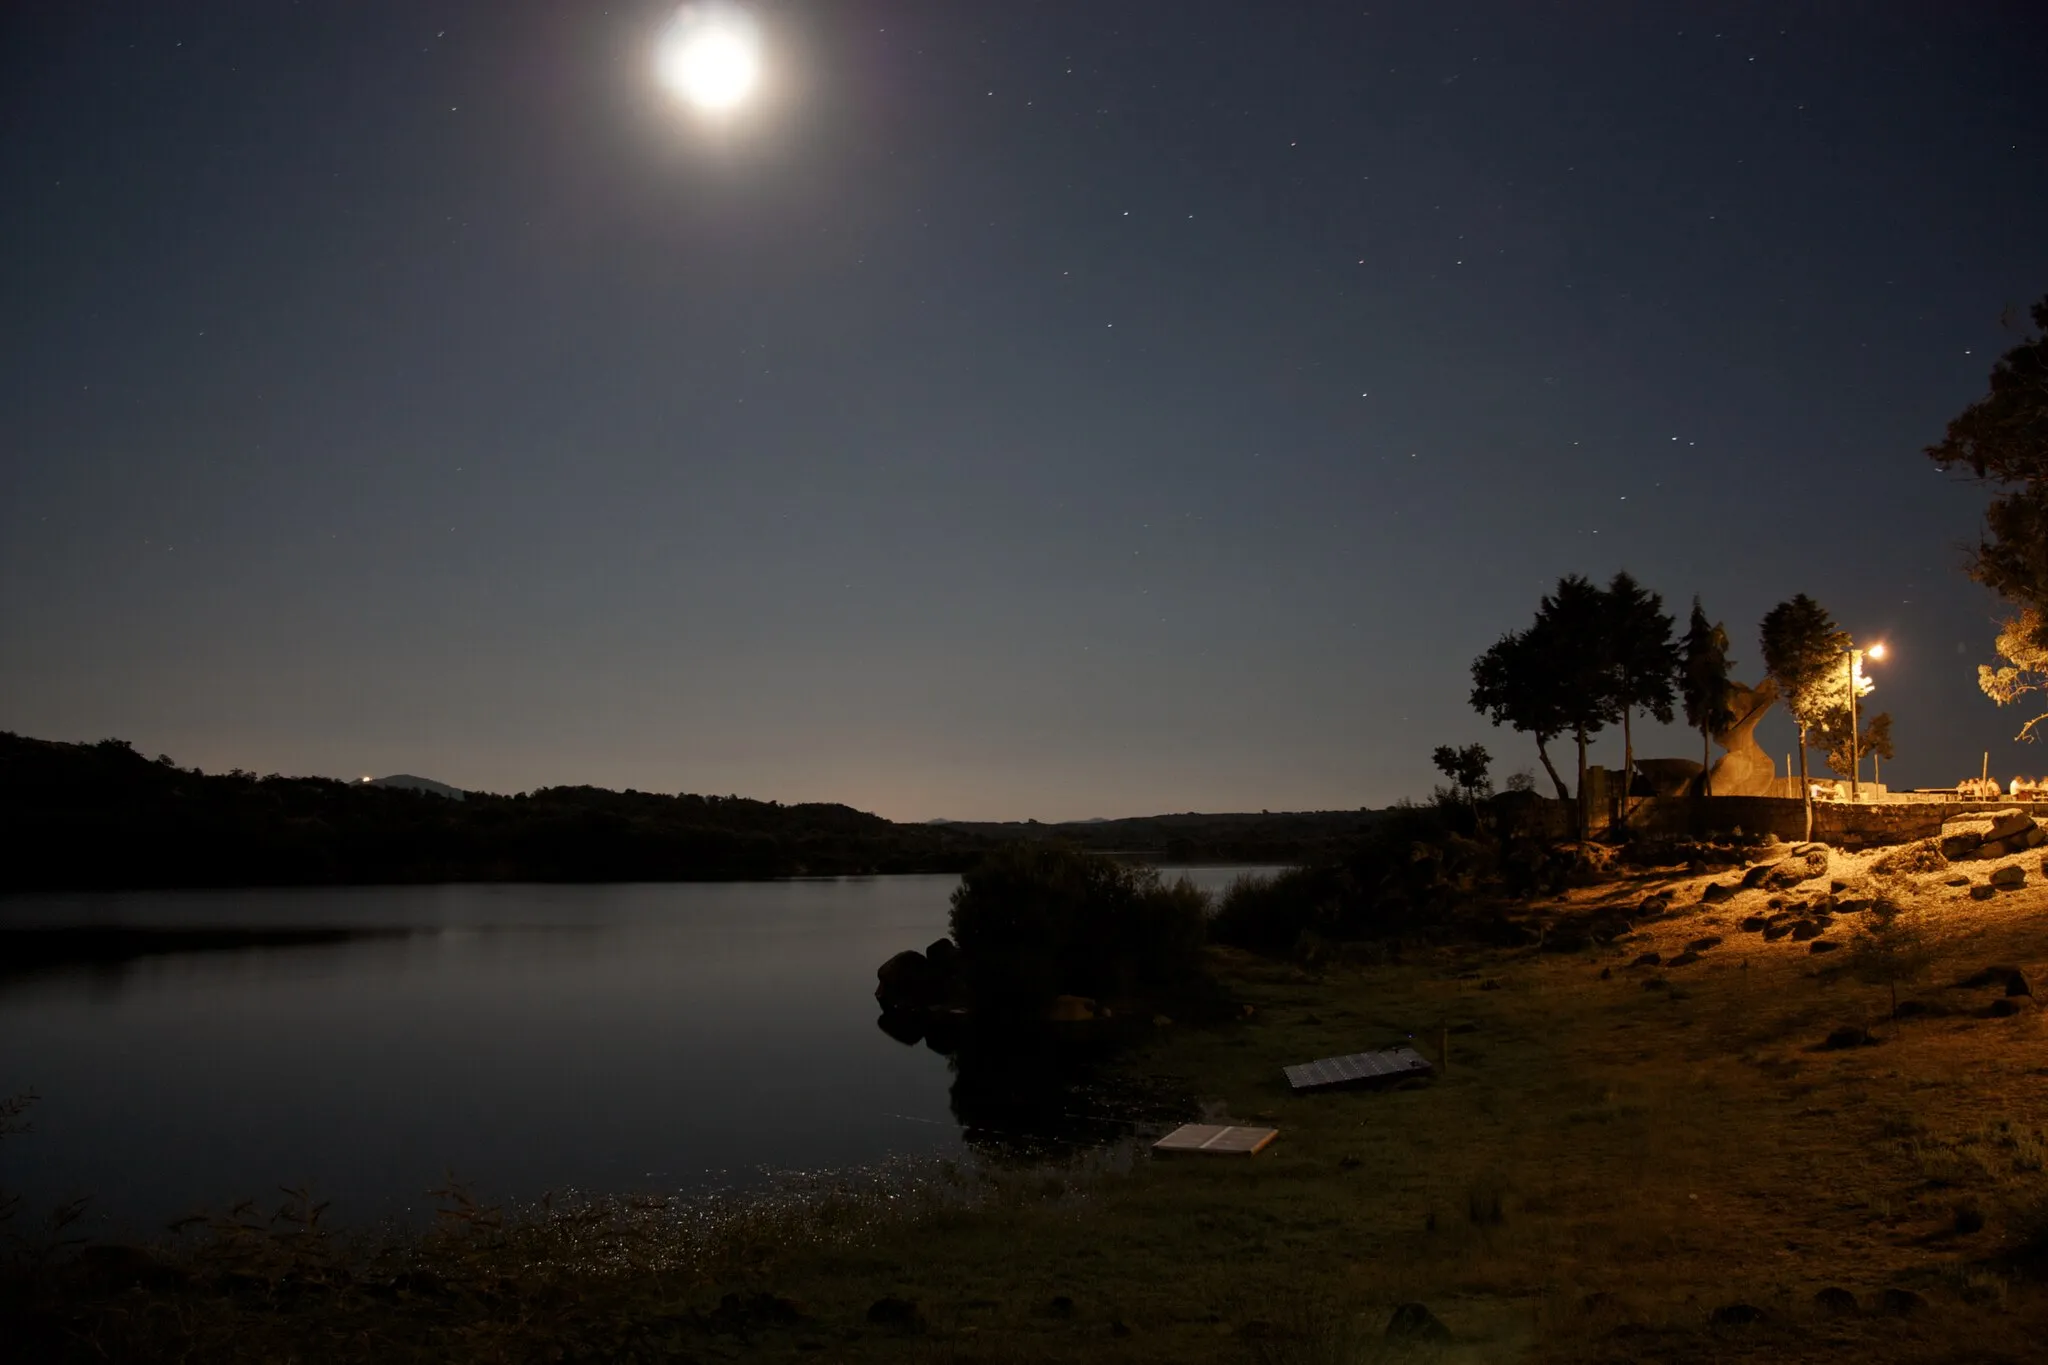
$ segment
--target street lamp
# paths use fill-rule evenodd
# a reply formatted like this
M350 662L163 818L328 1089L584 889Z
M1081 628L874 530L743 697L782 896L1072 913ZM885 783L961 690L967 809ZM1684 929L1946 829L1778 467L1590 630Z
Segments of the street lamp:
M1860 678L1860 660L1865 657L1877 662L1885 657L1885 646L1881 642L1871 646L1868 650L1848 649L1848 692L1850 725L1849 743L1852 759L1852 771L1850 800L1854 802L1860 800L1860 735L1857 713L1858 685Z

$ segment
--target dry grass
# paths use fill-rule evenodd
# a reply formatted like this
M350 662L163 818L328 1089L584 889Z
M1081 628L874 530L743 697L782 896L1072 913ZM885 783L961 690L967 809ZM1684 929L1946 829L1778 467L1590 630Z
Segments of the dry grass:
M1184 1077L1220 1111L1280 1127L1280 1142L1255 1160L1120 1161L1112 1152L1090 1171L939 1178L896 1200L879 1190L826 1192L696 1226L679 1212L614 1204L540 1219L471 1218L406 1252L426 1278L389 1288L395 1249L357 1249L332 1288L311 1292L272 1265L238 1295L207 1281L70 1297L63 1337L78 1359L701 1359L1240 1362L1753 1360L2033 1360L2048 1314L2040 1276L2048 1265L2048 1030L2032 1003L1998 1018L1999 990L1948 985L1990 963L2017 963L2048 982L2048 892L2038 885L1980 903L1928 876L1892 876L1887 888L1914 922L1917 973L1899 995L1945 1011L1891 1023L1889 990L1789 936L1770 942L1738 926L1767 902L1761 890L1704 908L1697 879L1648 871L1558 902L1571 915L1671 888L1678 911L1600 952L1410 950L1404 963L1314 973L1233 953L1220 960L1254 1017L1222 1030L1168 1030L1125 1063L1135 1073ZM1291 1061L1412 1039L1431 1054L1447 1029L1450 1070L1433 1083L1380 1093L1290 1094L1278 1069ZM1382 1336L1392 1308L1424 1302L1453 1332L1450 1342L1395 1350ZM1628 962L1715 934L1725 940L1686 968L1633 969ZM1828 1051L1818 1045L1845 1023L1871 1029L1877 1045ZM1829 1316L1813 1299L1829 1286L1850 1292L1856 1312ZM1862 887L1871 858L1837 855L1833 876ZM1887 1290L1918 1295L1905 1317L1876 1313ZM1715 1323L1715 1310L1743 1303L1761 1311L1759 1322ZM882 1298L916 1305L908 1317L869 1319ZM1845 942L1862 916L1845 916L1826 935Z

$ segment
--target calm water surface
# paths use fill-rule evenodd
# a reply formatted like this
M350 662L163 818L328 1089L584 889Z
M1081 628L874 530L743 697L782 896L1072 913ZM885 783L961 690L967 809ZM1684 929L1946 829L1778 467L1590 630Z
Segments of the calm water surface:
M34 1132L0 1142L0 1185L40 1204L87 1193L103 1217L142 1224L308 1181L351 1217L417 1214L451 1173L492 1198L529 1199L549 1190L668 1191L744 1182L769 1169L841 1167L959 1150L945 1057L892 1041L875 1026L874 968L890 954L944 934L952 875L738 884L412 887L36 896L0 900L0 928L91 923L173 927L335 927L408 931L344 942L149 956L123 964L0 978L0 1095L35 1088ZM1219 888L1243 868L1190 869L1198 884Z

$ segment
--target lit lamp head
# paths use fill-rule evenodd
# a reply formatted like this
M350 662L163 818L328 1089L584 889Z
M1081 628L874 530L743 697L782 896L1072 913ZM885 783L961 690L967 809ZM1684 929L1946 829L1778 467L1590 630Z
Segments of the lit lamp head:
M1882 660L1885 656L1886 646L1881 642L1873 645L1865 652L1867 658L1874 660Z

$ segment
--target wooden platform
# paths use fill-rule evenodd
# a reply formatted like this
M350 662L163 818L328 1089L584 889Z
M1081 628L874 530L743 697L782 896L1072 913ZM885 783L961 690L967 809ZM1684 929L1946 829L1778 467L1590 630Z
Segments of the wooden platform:
M1261 1151L1279 1135L1277 1129L1205 1124L1187 1124L1153 1143L1153 1151L1160 1154L1192 1153L1249 1156Z
M1282 1068L1290 1086L1297 1091L1326 1089L1350 1085L1368 1085L1390 1082L1408 1076L1428 1076L1434 1073L1434 1066L1412 1048L1403 1046L1385 1050L1352 1054L1318 1060Z

